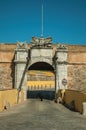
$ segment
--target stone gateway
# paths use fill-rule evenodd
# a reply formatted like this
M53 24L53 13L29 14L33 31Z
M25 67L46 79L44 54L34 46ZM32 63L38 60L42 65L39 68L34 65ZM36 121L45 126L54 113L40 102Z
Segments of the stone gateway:
M42 90L45 89L54 89L56 93L60 89L72 89L86 92L86 66L86 46L75 45L63 44L58 43L56 44L52 44L52 39L51 37L47 38L43 38L43 37L40 38L32 37L31 43L29 44L25 42L18 42L15 44L6 44L4 43L0 44L0 89L7 89L16 88L20 91L22 88L24 92L24 99L26 99L27 92L28 88L31 89L37 90L38 89ZM62 81L64 80L62 79L66 79L66 84L64 85Z

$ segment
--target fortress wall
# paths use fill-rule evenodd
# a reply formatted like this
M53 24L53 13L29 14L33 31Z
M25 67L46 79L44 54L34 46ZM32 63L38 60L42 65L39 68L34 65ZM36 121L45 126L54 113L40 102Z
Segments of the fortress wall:
M8 63L2 63L4 64L0 64L0 89L7 89L12 88L12 77L11 74L12 76L11 67L9 66L12 66Z
M10 51L4 50L6 51L0 51L0 63L11 63L13 61L14 55L14 51Z
M16 105L14 104L18 104L17 100L18 96L17 98L18 94L18 93L17 89L7 89L9 90L0 91L0 112L4 110L5 109L9 109L10 107ZM24 100L24 92L22 91L21 90L20 95L21 95L19 101L19 103L22 103Z
M71 63L86 63L86 52L84 51L85 52L81 51L83 52L69 52L68 57L68 62Z
M68 88L70 89L77 90L81 91L86 92L86 65L69 65L68 68Z
M4 44L0 43L0 51L14 51L15 47L16 49L16 44L10 44L6 43Z
M15 54L14 50L16 46L11 44L0 44L0 89L6 89L13 88L14 76L14 61L13 63L14 57L14 52Z
M67 69L68 73L68 88L74 89L82 91L86 91L86 46L74 45L68 45L68 71ZM15 73L14 66L14 62L13 62L14 60L16 44L0 44L0 89L5 88L3 89L13 88L14 76L15 76L14 71ZM57 45L54 45L54 48L53 50L57 50L55 48ZM28 48L30 46L29 44Z
M68 67L68 87L69 89L78 90L86 92L86 46L69 46L68 59L68 64L69 62Z

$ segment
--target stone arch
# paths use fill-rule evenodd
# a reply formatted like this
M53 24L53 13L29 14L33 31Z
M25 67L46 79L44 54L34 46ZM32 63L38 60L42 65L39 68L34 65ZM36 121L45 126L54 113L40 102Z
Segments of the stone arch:
M43 62L39 61L39 62L35 62L35 63L30 65L28 68L28 73L29 73L27 77L29 77L27 79L28 85L32 85L30 87L32 86L34 89L34 85L36 88L39 81L39 85L38 85L40 89L41 85L43 89L47 87L49 89L54 89L55 91L55 75L53 66L51 64L41 61ZM30 78L30 74L32 74L31 76ZM33 81L33 86L32 84ZM36 87L35 85L36 83ZM35 76L32 76L33 75Z
M44 61L36 61L38 62L34 62L30 64L29 63L28 69L29 69L33 66L38 64L38 63L42 65L45 64L45 66L49 67L48 66L50 67L48 68L54 71L54 67L52 66L53 65L49 63ZM39 64L38 66L40 66ZM43 67L43 69L44 69L44 68Z
M52 61L48 58L33 58L35 59L31 59L31 61L29 63L28 68L32 65L38 62L43 62L47 64L48 64L53 67L52 65Z

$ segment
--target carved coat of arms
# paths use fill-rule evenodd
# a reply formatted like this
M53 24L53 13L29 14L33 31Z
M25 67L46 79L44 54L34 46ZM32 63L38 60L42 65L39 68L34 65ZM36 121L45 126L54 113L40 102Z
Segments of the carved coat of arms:
M35 46L39 45L44 46L42 45L47 45L52 43L52 38L51 37L47 38L40 38L32 37L31 43L34 45L37 45Z

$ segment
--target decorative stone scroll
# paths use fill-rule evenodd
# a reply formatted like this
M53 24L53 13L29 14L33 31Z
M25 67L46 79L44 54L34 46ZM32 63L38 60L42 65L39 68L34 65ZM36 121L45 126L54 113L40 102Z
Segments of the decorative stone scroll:
M19 49L27 49L27 43L25 42L21 42L17 41L16 46L17 44L16 48Z

